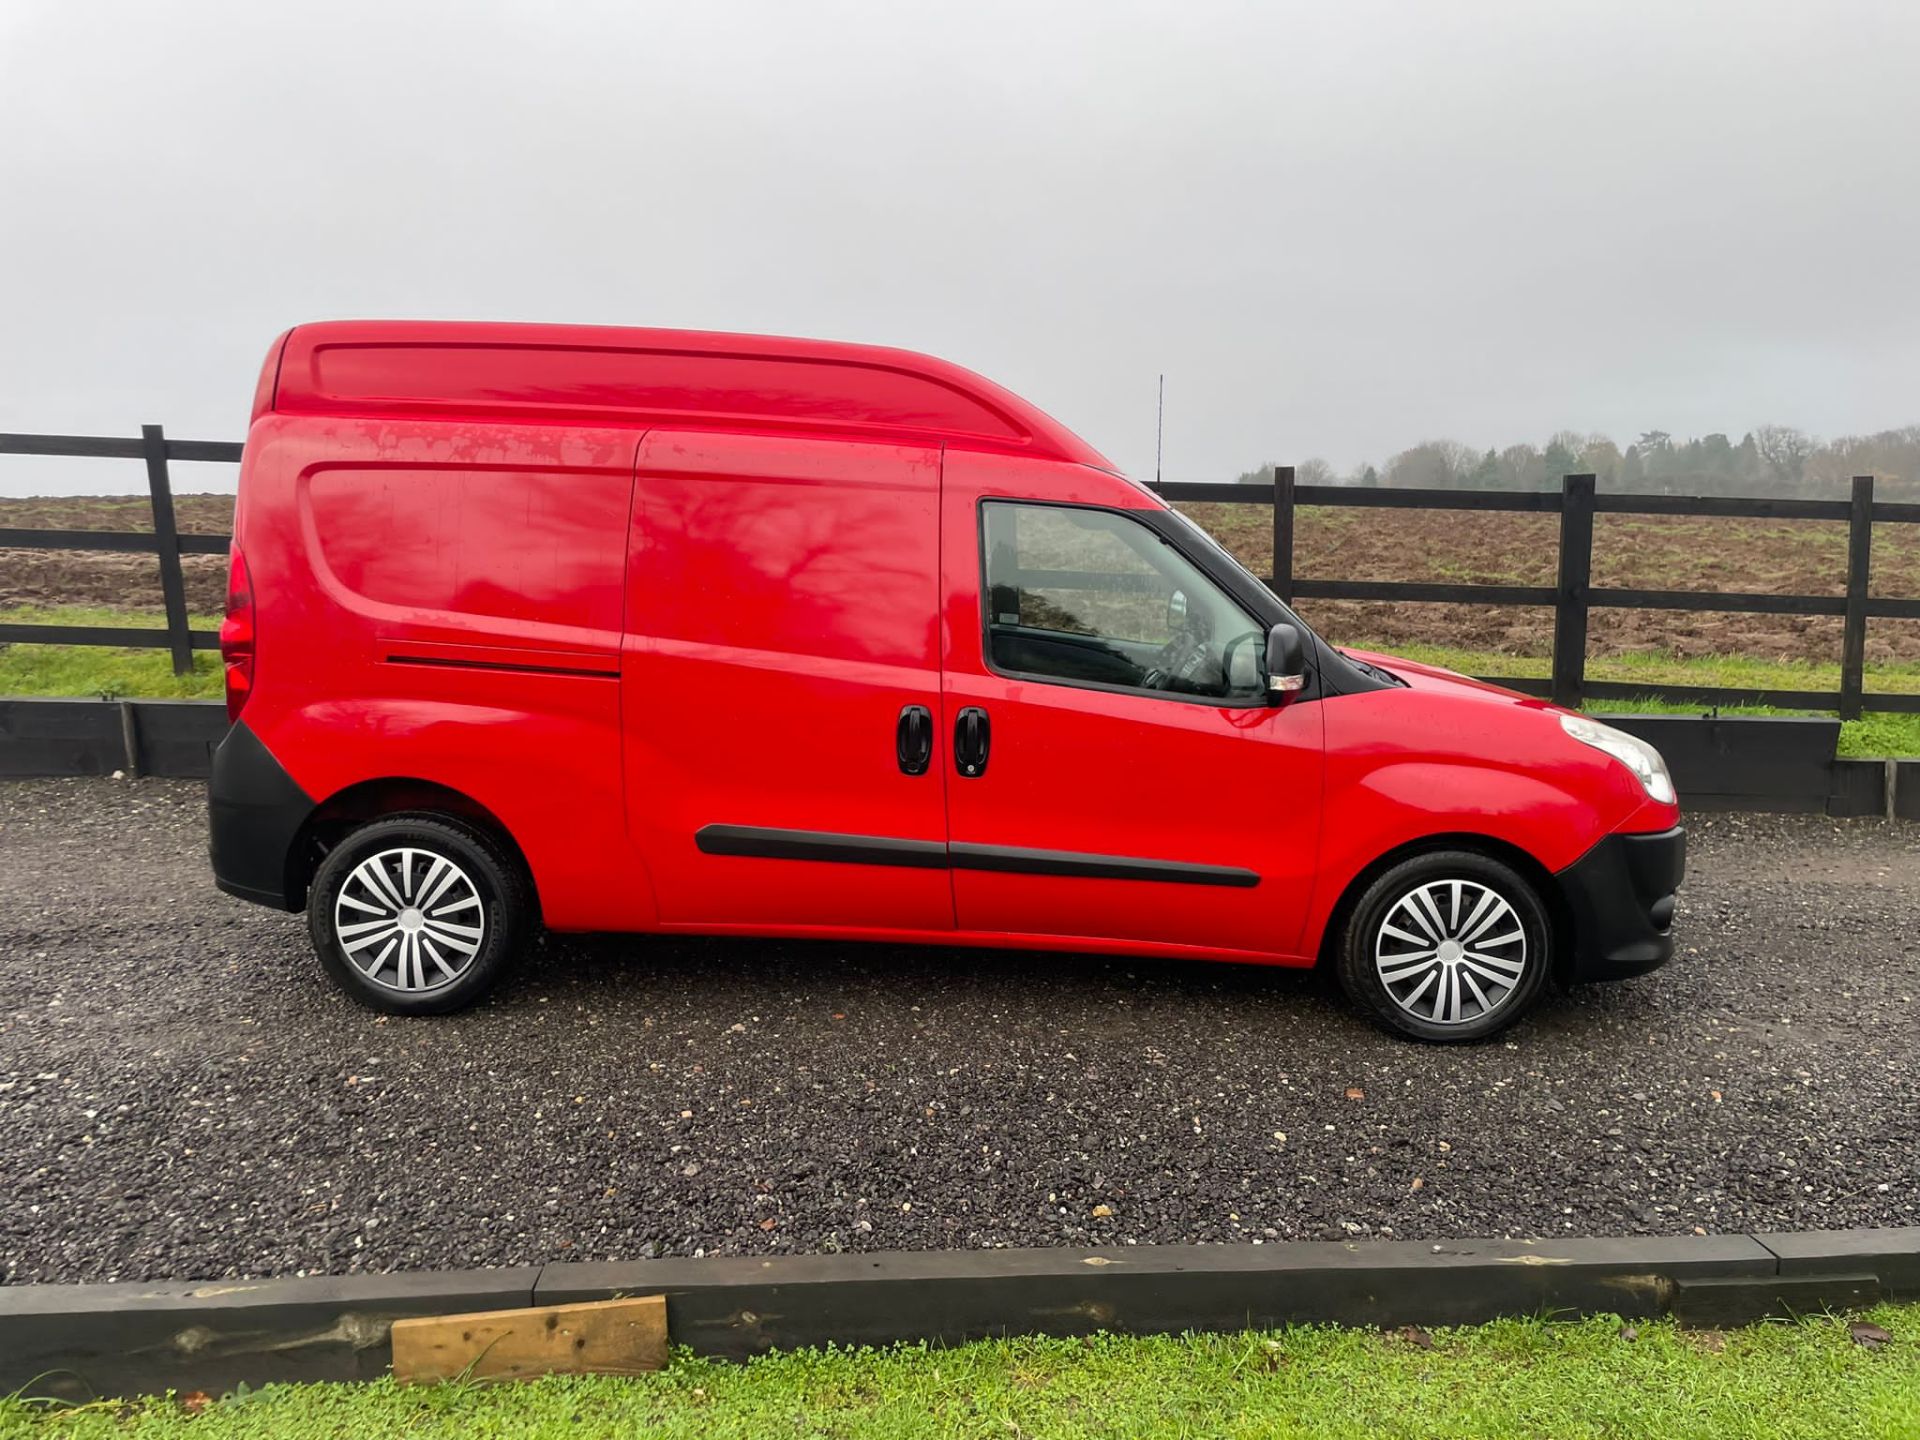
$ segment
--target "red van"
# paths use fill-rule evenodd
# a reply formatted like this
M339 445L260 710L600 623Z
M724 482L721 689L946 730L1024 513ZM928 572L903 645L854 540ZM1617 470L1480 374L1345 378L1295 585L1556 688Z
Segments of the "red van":
M1549 982L1637 975L1665 962L1685 842L1661 757L1639 739L1555 707L1429 667L1328 645L1207 535L1042 412L975 374L918 354L843 344L663 330L384 322L301 325L276 341L261 373L242 465L223 650L232 728L216 752L210 790L212 867L222 890L306 915L321 964L358 1001L397 1014L465 1007L497 980L536 924L556 930L800 936L1107 952L1334 968L1355 1002L1386 1026L1431 1041L1481 1038L1516 1020Z

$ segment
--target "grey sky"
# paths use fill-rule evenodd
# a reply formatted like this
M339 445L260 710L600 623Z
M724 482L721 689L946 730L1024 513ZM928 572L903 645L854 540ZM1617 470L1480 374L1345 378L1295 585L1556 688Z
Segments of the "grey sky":
M402 4L117 4L0 0L0 429L126 433L155 418L185 438L240 438L263 347L288 323L349 315L539 319L764 331L900 344L966 363L1032 397L1138 475L1152 472L1155 374L1168 372L1168 478L1225 478L1265 460L1325 455L1343 468L1437 435L1497 445L1558 430L1732 432L1772 419L1828 435L1920 421L1919 7L1908 0L1362 3L816 3ZM101 486L56 462L5 459L0 494Z

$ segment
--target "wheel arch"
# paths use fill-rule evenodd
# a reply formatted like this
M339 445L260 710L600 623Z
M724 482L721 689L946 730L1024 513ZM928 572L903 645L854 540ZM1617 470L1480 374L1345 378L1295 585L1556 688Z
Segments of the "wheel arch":
M1572 917L1564 896L1552 873L1533 855L1512 842L1478 832L1456 831L1421 836L1389 849L1361 867L1346 884L1332 908L1321 933L1314 968L1328 970L1335 960L1341 936L1358 901L1375 879L1398 864L1423 854L1449 850L1473 851L1508 865L1523 877L1533 889L1553 927L1553 976L1564 979L1571 961Z
M288 850L286 888L290 909L304 908L308 888L325 855L348 834L364 824L396 814L422 812L449 817L481 833L502 850L523 875L536 919L539 913L539 893L527 857L510 830L493 811L469 795L444 784L412 777L392 776L361 781L341 789L313 807Z

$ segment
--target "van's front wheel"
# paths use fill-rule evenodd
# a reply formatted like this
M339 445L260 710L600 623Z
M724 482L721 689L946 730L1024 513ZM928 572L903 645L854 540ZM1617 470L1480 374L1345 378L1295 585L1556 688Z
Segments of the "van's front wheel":
M436 815L403 814L372 822L350 833L327 854L309 890L309 935L324 968L340 987L362 1004L390 1014L446 1014L472 1004L496 982L519 950L530 907L527 885L518 866L480 833Z
M1386 1027L1429 1041L1467 1041L1491 1036L1516 1021L1537 999L1552 963L1552 927L1540 898L1520 874L1494 858L1472 851L1440 851L1415 856L1389 869L1368 887L1352 911L1339 951L1338 972L1348 997Z

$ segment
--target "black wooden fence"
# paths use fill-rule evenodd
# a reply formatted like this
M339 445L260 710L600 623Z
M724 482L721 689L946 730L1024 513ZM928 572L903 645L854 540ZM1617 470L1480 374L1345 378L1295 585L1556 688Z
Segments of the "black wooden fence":
M1920 523L1920 503L1875 502L1872 476L1855 477L1849 500L1597 494L1594 475L1567 475L1558 491L1508 491L1296 485L1292 467L1276 467L1273 484L1167 483L1155 489L1171 502L1256 504L1271 507L1275 572L1265 582L1285 600L1324 599L1427 603L1442 602L1552 607L1556 614L1550 678L1494 677L1497 684L1576 707L1590 700L1650 697L1703 706L1763 705L1787 709L1837 711L1844 718L1857 718L1864 710L1920 714L1920 694L1868 693L1864 687L1866 622L1870 617L1920 619L1920 598L1873 598L1869 593L1872 527L1877 523ZM1300 506L1557 513L1560 519L1557 583L1551 587L1300 578L1294 574L1294 519ZM1590 680L1585 675L1589 612L1595 607L1842 617L1841 687L1837 692L1678 685ZM1844 595L1816 596L1602 587L1590 583L1595 514L1839 521L1848 524L1848 561Z
M1920 504L1875 501L1871 476L1855 477L1849 500L1597 494L1593 475L1568 475L1557 492L1296 486L1293 467L1277 467L1271 484L1167 483L1156 489L1169 502L1260 504L1272 511L1274 572L1266 581L1284 600L1327 599L1424 603L1441 602L1551 607L1556 614L1550 678L1493 677L1502 685L1574 707L1593 701L1648 696L1683 703L1830 711L1852 719L1867 711L1920 713L1920 695L1875 693L1864 689L1865 636L1868 618L1920 619L1920 598L1876 598L1868 594L1873 524L1920 524ZM1560 519L1557 583L1550 587L1301 578L1294 574L1294 522L1300 506L1557 513ZM1677 685L1589 680L1585 672L1589 612L1596 607L1842 617L1841 687L1837 692ZM1843 596L1817 596L1597 587L1590 583L1595 514L1838 521L1848 524L1848 562ZM168 648L177 673L190 669L192 651L217 649L216 633L189 629L180 555L226 553L229 536L178 534L174 519L168 460L238 462L240 443L167 440L159 425L145 425L139 439L0 434L0 454L143 459L146 464L153 532L0 529L0 548L144 551L158 555L166 624L164 629L0 624L0 641Z
M157 553L166 626L162 629L0 623L0 644L25 642L167 648L177 675L191 670L191 651L218 649L217 633L189 629L180 555L227 553L230 536L179 534L175 522L168 460L238 463L243 449L241 443L167 440L160 425L143 425L140 439L82 436L0 434L0 454L140 459L145 460L153 526L152 532L0 528L0 549L88 550Z

